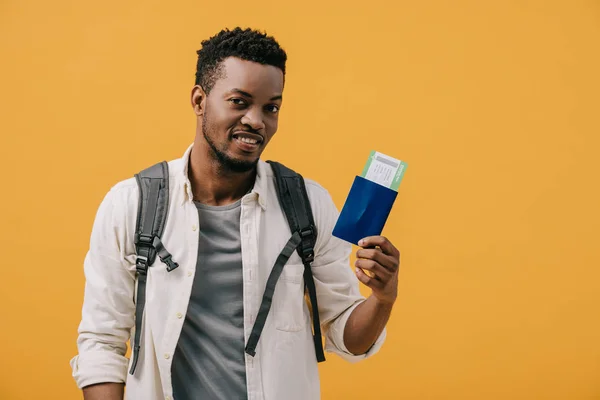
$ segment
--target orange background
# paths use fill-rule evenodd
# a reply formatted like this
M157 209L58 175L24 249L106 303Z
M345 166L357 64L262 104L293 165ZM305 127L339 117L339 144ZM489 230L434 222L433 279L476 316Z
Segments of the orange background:
M251 26L274 34L289 54L288 73L279 130L264 157L280 160L327 187L340 208L355 175L360 173L371 148L406 161L409 165L385 233L402 251L399 297L390 323L388 341L378 356L353 366L332 356L321 366L323 399L487 399L599 399L600 393L600 259L598 249L600 223L597 157L600 149L600 3L596 1L372 1L353 4L343 1L274 2L110 1L0 1L0 145L2 168L0 313L1 319L0 398L13 400L82 398L70 375L69 360L74 354L83 293L83 262L96 209L110 186L152 163L180 156L194 137L195 119L189 102L199 42L224 27Z

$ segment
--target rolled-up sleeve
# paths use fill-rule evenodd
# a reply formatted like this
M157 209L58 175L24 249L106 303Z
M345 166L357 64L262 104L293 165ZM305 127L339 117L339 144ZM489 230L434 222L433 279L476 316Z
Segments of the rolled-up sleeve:
M135 282L135 267L126 256L125 243L128 233L126 203L121 189L112 188L99 206L92 229L89 249L84 260L85 288L82 311L82 318L79 325L77 342L78 354L70 360L73 376L79 388L98 383L109 382L125 382L127 374L128 360L125 356L129 338L134 321L135 306L133 301Z
M352 245L331 235L339 213L328 192L316 183L312 183L309 195L318 230L318 234L312 271L315 279L320 319L325 338L325 350L335 354L350 362L356 362L372 356L377 353L384 343L386 336L386 328L366 353L357 355L353 354L346 348L344 340L344 332L347 322L355 308L366 299L360 292L358 279L349 265L350 256L352 249Z
M375 342L366 353L358 355L353 354L346 348L344 340L344 330L347 322L352 312L361 303L356 303L344 312L330 324L329 328L326 335L326 350L337 354L345 360L351 362L357 362L367 358L377 353L384 343L386 336L386 330L385 328Z

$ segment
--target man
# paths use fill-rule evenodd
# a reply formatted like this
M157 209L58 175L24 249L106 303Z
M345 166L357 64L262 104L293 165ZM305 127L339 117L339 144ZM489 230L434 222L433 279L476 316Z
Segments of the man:
M272 37L250 29L224 30L203 43L198 55L196 82L191 94L191 104L198 120L195 139L182 158L170 162L168 218L162 242L180 266L169 272L158 258L148 271L141 349L136 371L129 375L125 347L134 326L136 262L134 239L139 193L133 177L112 187L99 207L92 231L90 246L84 265L86 285L78 342L79 354L71 360L73 374L86 399L122 399L126 382L128 398L144 400L163 399L228 399L303 400L320 398L319 379L308 306L304 300L303 263L295 252L285 266L274 291L273 302L254 356L244 353L245 342L253 326L271 268L291 234L276 194L272 167L259 157L277 130L284 85L286 54ZM348 267L351 245L330 235L339 213L326 190L307 178L306 185L318 233L312 270L317 288L319 313L326 349L350 361L359 361L379 351L385 337L385 327L397 295L398 251L385 237L367 237L360 243L355 272ZM359 293L358 280L373 290L367 300Z

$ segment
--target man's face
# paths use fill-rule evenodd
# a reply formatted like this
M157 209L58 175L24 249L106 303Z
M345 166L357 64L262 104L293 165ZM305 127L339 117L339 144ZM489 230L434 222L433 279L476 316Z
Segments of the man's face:
M209 145L216 160L226 169L232 172L245 172L254 168L267 144L277 131L279 110L281 106L284 80L283 72L276 67L230 57L223 61L223 76L216 81L210 93L204 100L204 109L202 115L202 133Z

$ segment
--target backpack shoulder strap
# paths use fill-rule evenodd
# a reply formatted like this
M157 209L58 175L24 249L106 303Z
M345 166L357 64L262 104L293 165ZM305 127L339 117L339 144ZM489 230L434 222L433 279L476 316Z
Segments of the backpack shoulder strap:
M312 309L313 325L313 338L317 360L319 362L325 361L320 324L315 284L311 268L311 264L314 259L314 251L317 235L317 230L314 222L311 205L307 193L303 177L299 174L277 162L269 161L274 173L277 193L279 202L289 224L292 236L277 259L268 279L265 291L257 317L246 348L246 352L254 357L257 344L268 314L277 281L285 264L295 249L301 258L305 267L304 272L305 289L308 291Z
M134 374L139 356L142 321L145 302L145 295L148 267L153 264L157 255L167 266L168 272L177 268L178 264L172 260L170 253L165 248L160 239L166 224L169 205L169 180L168 163L164 161L145 169L135 175L139 191L139 196L135 236L134 241L136 249L136 272L138 284L136 300L135 323L135 334L133 348L133 359L130 374Z
M273 161L268 161L271 165L275 178L278 197L281 207L287 219L292 233L299 231L302 241L298 249L298 253L304 263L311 263L314 259L314 249L316 242L317 232L309 199L306 190L305 183L303 177L299 174L280 163Z
M168 193L169 189L168 164L163 161L135 174L139 192L137 219L135 235L135 243L138 259L146 258L147 264L152 265L156 256L156 251L152 245L154 238L162 235L166 223L166 219L168 208Z

